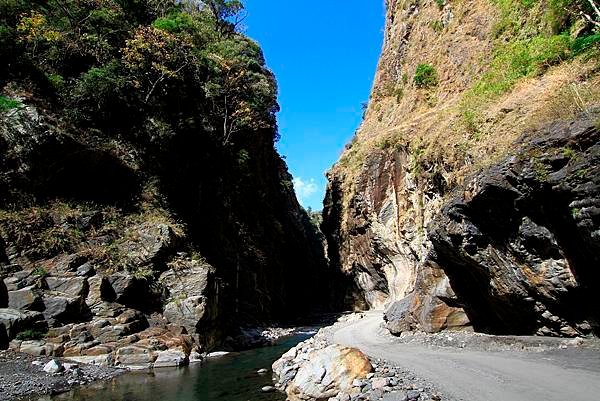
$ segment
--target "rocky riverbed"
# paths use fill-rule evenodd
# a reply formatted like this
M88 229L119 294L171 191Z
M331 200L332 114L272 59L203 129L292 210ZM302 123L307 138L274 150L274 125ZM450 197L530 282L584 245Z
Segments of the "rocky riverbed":
M65 392L77 386L83 385L102 380L108 380L117 376L126 371L124 370L86 364L80 364L67 360L48 357L33 356L8 350L0 352L0 400L7 401L21 399L28 396L47 394L51 395Z

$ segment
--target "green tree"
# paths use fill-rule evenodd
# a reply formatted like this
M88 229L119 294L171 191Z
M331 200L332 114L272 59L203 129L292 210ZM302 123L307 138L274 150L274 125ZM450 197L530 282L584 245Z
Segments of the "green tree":
M211 109L214 119L220 122L222 136L221 140L223 145L229 144L235 135L243 131L275 128L275 114L278 110L276 99L276 86L273 74L264 67L264 59L258 46L250 40L239 37L222 41L212 46L206 57L209 61L211 77L205 85L206 94L212 105Z
M166 31L152 27L142 27L137 29L132 39L128 40L123 51L123 61L131 75L131 82L135 88L141 90L144 94L144 102L147 103L155 91L166 81L181 81L183 77L182 71L192 63L194 57L190 50L192 46L190 42Z
M243 3L239 0L209 0L205 2L210 10L215 20L217 30L223 35L232 34L246 18L245 9Z

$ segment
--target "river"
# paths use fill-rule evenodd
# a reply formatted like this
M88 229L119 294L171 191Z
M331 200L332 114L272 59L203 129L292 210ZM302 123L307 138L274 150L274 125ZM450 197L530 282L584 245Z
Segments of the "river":
M109 381L74 389L69 392L52 397L51 401L249 401L284 401L286 396L278 392L262 393L260 388L272 384L270 366L281 355L299 342L309 338L312 334L306 333L283 338L275 345L231 354L196 365L178 369L169 368L156 370L152 372L131 372ZM262 368L270 369L267 375L259 375L256 371Z

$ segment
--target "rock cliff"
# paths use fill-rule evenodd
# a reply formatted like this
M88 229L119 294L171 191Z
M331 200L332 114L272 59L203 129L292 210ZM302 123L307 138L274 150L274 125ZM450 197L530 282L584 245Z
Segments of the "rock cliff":
M0 292L0 319L14 349L40 354L68 356L127 366L158 366L186 364L191 351L204 351L228 339L227 346L238 347L247 339L235 339L240 327L293 319L323 306L318 297L307 299L300 293L305 283L313 288L317 279L327 272L322 248L306 214L295 199L285 166L269 142L257 145L258 159L250 172L260 178L244 189L242 199L229 183L235 180L216 157L180 152L168 169L177 169L178 178L166 169L149 178L144 162L134 156L135 148L120 144L127 157L117 154L117 150L103 148L78 140L52 121L53 116L24 101L21 108L3 113L0 128L0 142L8 150L3 155L3 184L11 190L2 193L8 208L0 212L0 234L2 238L2 286Z
M35 354L76 357L100 363L142 367L179 366L218 345L233 348L251 345L239 328L295 319L329 305L329 277L320 235L295 198L290 173L276 150L276 83L257 44L238 32L228 19L240 11L238 2L212 2L212 9L193 2L50 2L44 5L25 2L0 4L0 294L0 346Z
M590 25L568 10L553 8L553 4L471 0L462 2L410 1L388 1L383 50L363 123L335 166L330 170L323 225L332 266L354 280L350 298L356 308L385 308L388 329L397 334L409 330L473 329L484 332L574 336L598 331L598 315L589 307L597 280L593 269L597 264L598 222L594 214L598 197L597 168L599 86L597 34ZM575 1L571 6L584 7Z

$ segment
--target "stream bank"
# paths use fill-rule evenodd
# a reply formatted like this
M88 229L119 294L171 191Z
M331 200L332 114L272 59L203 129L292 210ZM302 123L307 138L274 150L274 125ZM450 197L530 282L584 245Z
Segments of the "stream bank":
M261 401L283 401L286 397L278 392L262 393L261 388L272 384L270 365L286 350L311 336L311 330L277 340L276 345L228 354L215 359L208 359L204 363L178 369L168 368L142 372L131 372L104 382L99 382L89 386L74 388L70 391L59 395L32 397L29 401L126 401L246 401L250 399ZM267 368L267 372L259 375L258 370Z

